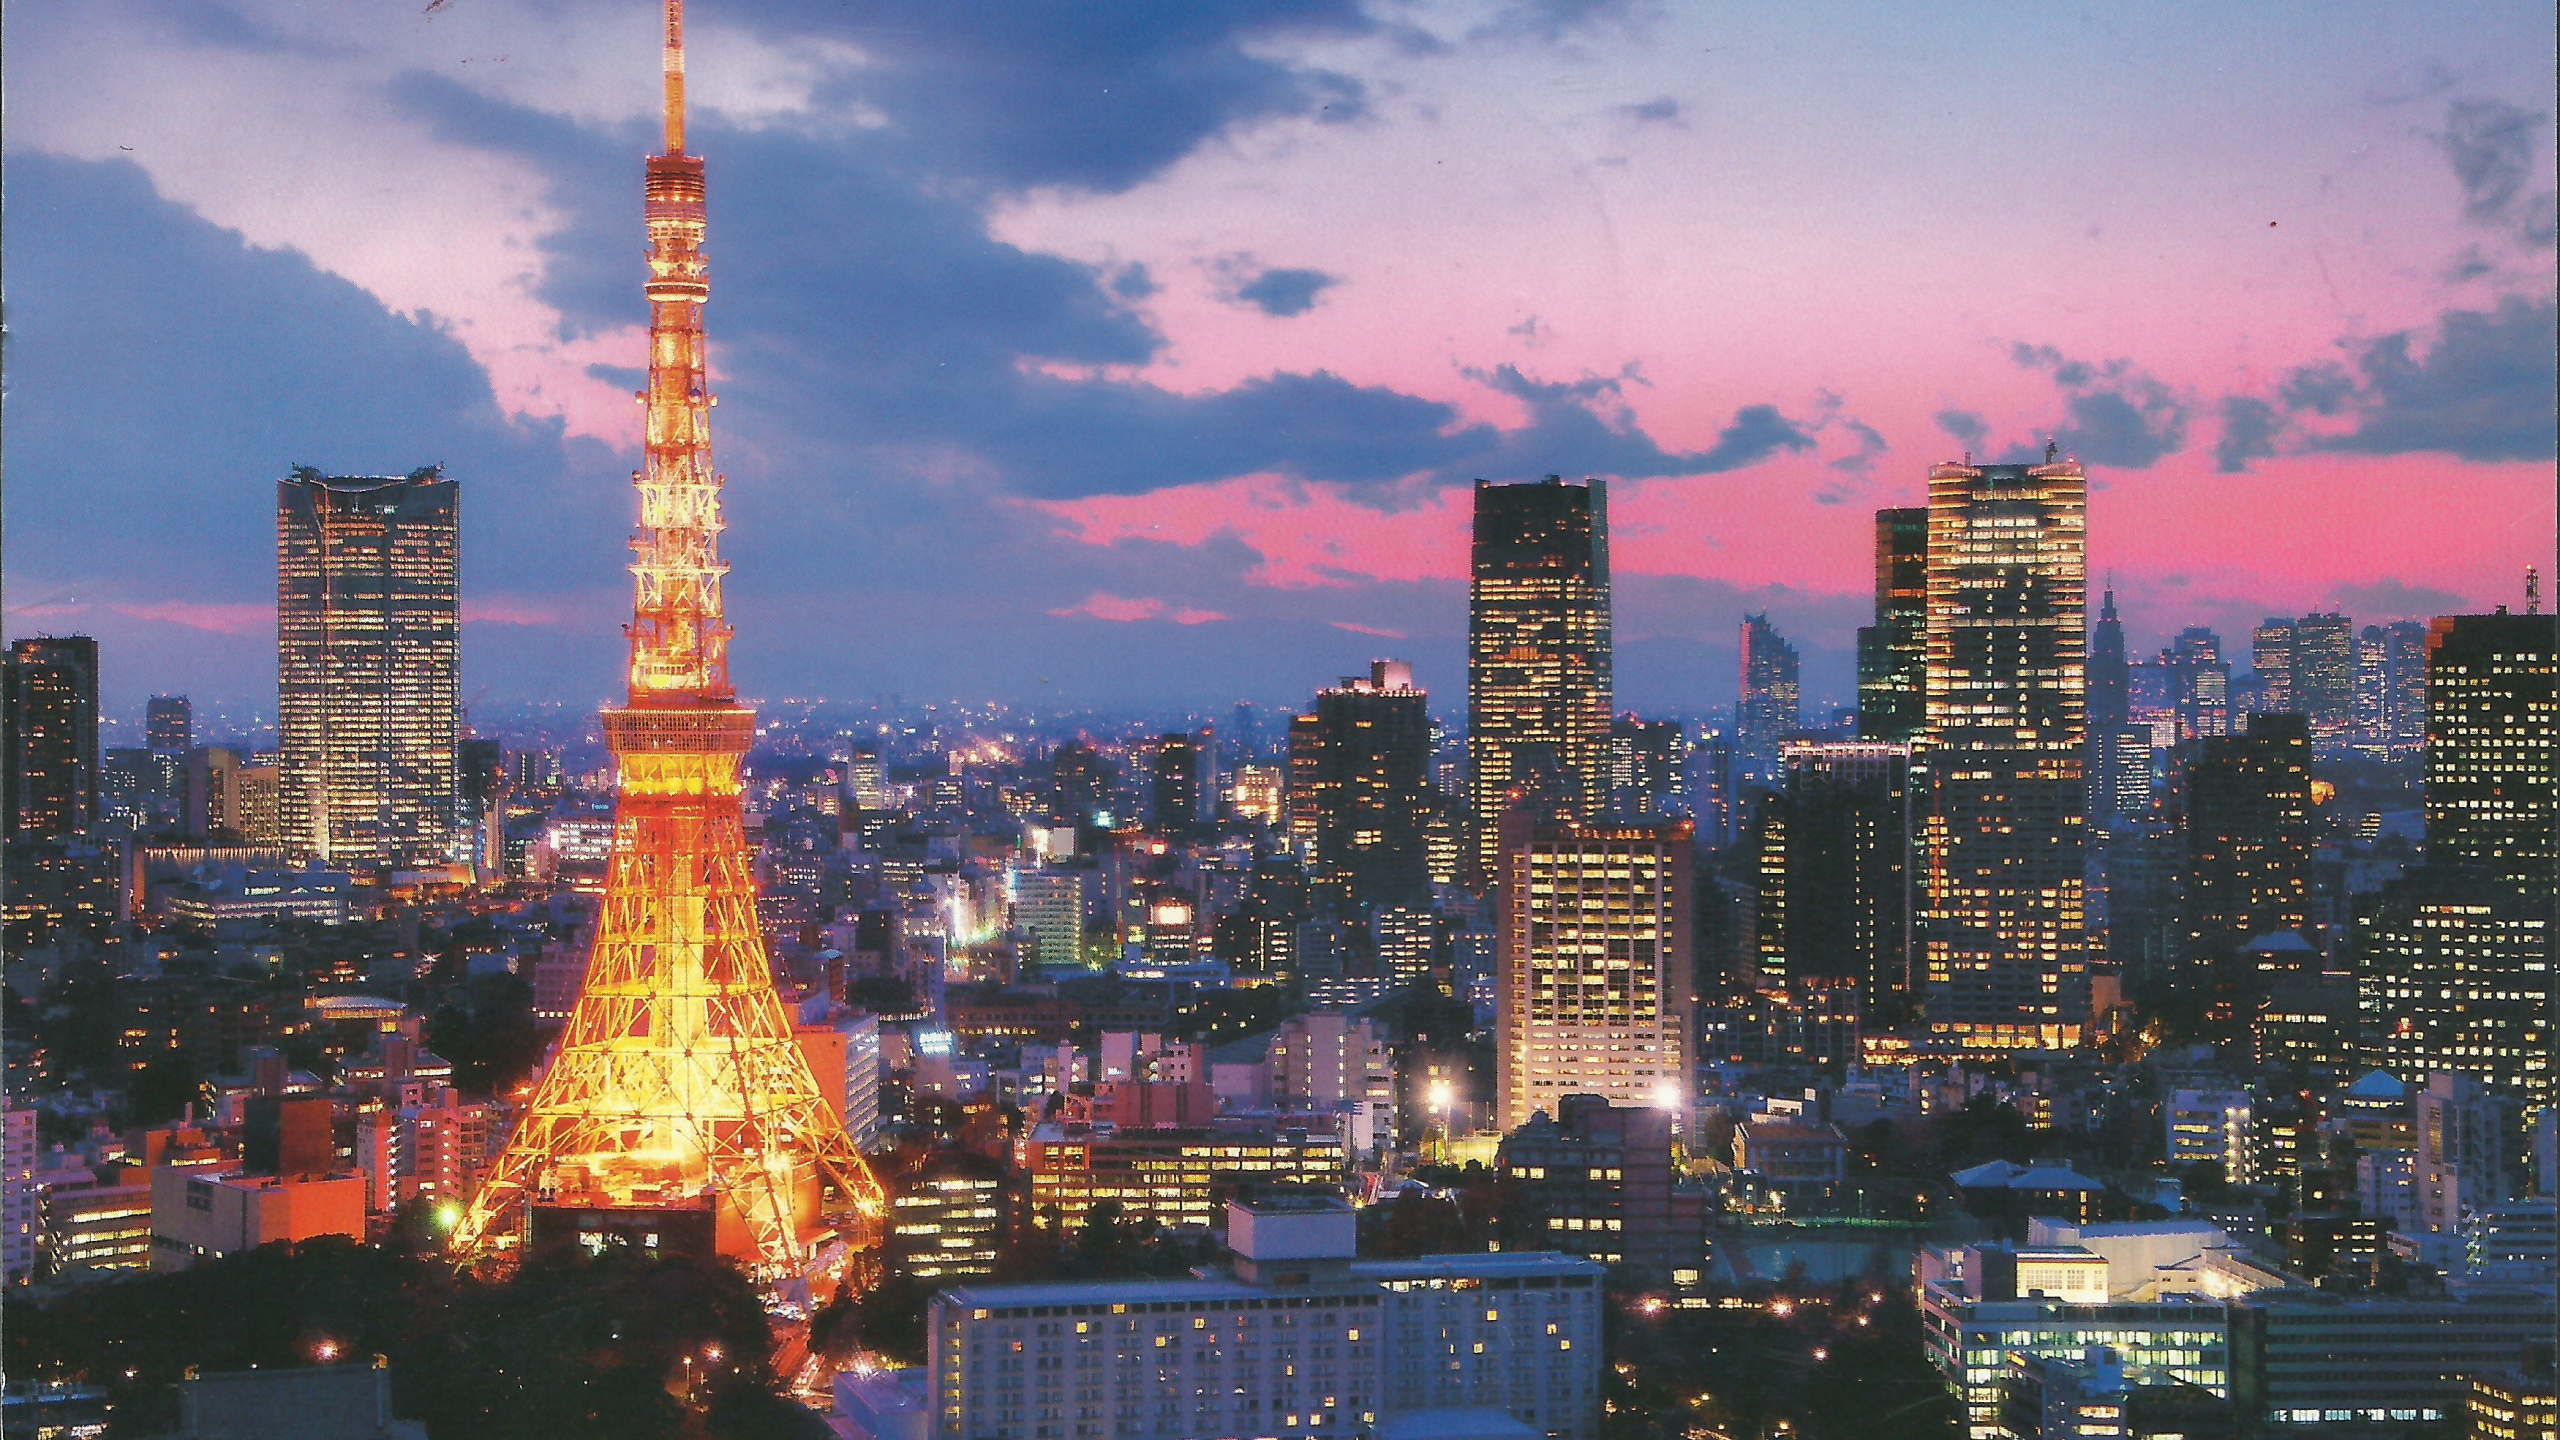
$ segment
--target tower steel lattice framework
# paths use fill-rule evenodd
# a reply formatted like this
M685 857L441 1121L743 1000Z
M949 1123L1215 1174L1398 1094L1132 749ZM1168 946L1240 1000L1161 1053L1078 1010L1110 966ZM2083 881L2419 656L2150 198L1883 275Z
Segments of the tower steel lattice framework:
M704 161L685 153L682 0L665 0L665 153L646 160L645 200L651 321L644 469L634 476L640 495L627 705L601 715L621 780L606 892L586 979L560 1040L500 1158L456 1225L449 1245L461 1257L503 1254L524 1242L535 1206L713 1209L724 1249L769 1275L800 1267L830 1215L867 1232L881 1211L881 1188L821 1093L769 972L742 818L741 766L754 734L753 712L738 706L728 676L719 555L721 477L711 467L702 305L706 302Z

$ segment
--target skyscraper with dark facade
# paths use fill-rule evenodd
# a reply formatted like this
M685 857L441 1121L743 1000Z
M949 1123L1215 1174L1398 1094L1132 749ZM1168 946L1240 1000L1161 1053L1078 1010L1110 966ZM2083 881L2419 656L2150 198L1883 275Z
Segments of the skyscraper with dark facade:
M1875 623L1857 631L1858 733L1863 740L1908 741L1925 726L1928 512L1923 506L1880 509L1875 516Z
M1319 902L1341 915L1393 907L1427 907L1430 899L1423 834L1434 797L1429 783L1430 727L1427 693L1414 686L1409 664L1378 660L1367 676L1345 677L1340 684L1318 692L1306 741L1309 773L1303 802L1312 815L1311 876Z
M2288 708L2307 717L2313 746L2325 756L2345 749L2353 737L2356 668L2356 642L2352 620L2340 613L2316 613L2295 619L2292 626L2290 701Z
M193 748L191 703L186 695L154 696L147 702L145 727L147 747L154 753L184 755Z
M2134 724L2131 705L2131 669L2112 590L2105 592L2100 618L2092 629L2087 684L2093 817L2128 819L2140 816L2149 809L2152 752L2150 727Z
M1649 721L1622 716L1611 723L1610 774L1613 813L1620 819L1640 821L1688 814L1686 778L1690 748L1684 726L1678 721Z
M2471 1074L2508 1100L2543 1106L2554 1099L2553 977L2559 964L2560 878L2555 877L2555 831L2560 825L2560 618L2502 613L2437 617L2427 634L2426 863L2410 869L2359 916L2355 938L2360 1000L2372 1062L2411 1084L2440 1069Z
M1810 980L1849 980L1857 984L1865 1024L1884 1029L1908 1020L1914 915L1914 820L1910 750L1905 744L1865 741L1791 744L1784 749L1785 783L1760 807L1761 883L1755 915L1756 985L1767 991Z
M2227 958L2244 942L2261 935L2303 929L2310 921L2313 849L2310 736L2305 719L2295 714L2264 713L2248 717L2246 734L2198 740L2181 767L2181 802L2187 862L2184 878L2185 940L2188 960L2213 961Z
M304 467L278 483L278 599L281 826L289 850L336 865L405 867L449 860L457 793L456 750L459 733L459 486L431 466L404 477L333 478Z
M1745 616L1740 628L1736 728L1737 748L1747 783L1772 791L1784 783L1780 750L1801 723L1800 661L1797 650L1778 633L1765 614Z
M2175 714L2180 742L2231 733L2230 664L2222 655L2220 637L2208 627L2190 626L2180 631L2161 659L2169 678L2171 705Z
M2424 749L2426 726L2426 625L2413 620L2364 627L2357 640L2354 750L2373 759L2402 760L2417 756Z
M0 833L12 838L60 838L86 831L99 816L100 764L98 713L98 649L93 637L25 638L11 643L0 681L0 763L5 769L5 794L0 796Z
M2555 667L2560 667L2560 616L2500 614L2437 617L2427 635L2426 837L2429 862L2473 867L2515 882L2550 889L2560 858L2554 831L2560 829L2560 690L2555 689Z
M2078 1044L2090 1008L2084 878L2086 697L2085 532L2087 477L2077 461L2036 466L1940 464L1931 470L1926 758L1935 795L1925 834L1923 973L1927 1024L1940 1041L1980 1049Z
M1501 815L1517 801L1553 816L1584 817L1606 802L1609 723L1613 704L1611 602L1606 484L1596 478L1570 486L1554 476L1524 485L1477 482L1474 495L1469 632L1469 779L1477 877L1495 874Z
M1176 836L1186 835L1199 828L1202 758L1201 747L1186 733L1166 733L1159 738L1153 759L1149 820L1159 831Z

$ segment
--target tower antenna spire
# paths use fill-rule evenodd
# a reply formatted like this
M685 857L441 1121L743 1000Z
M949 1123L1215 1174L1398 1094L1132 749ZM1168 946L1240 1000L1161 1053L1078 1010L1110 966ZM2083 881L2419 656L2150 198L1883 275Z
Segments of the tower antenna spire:
M665 0L664 51L664 126L666 154L672 156L684 153L686 108L685 93L685 61L683 31L683 0Z

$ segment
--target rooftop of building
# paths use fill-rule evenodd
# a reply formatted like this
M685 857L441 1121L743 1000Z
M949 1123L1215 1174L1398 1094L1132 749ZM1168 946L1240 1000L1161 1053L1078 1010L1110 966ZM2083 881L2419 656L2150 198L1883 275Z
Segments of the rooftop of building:
M1229 1277L1196 1275L1189 1278L1141 1278L1053 1283L960 1286L941 1292L944 1303L978 1310L1153 1303L1195 1304L1216 1301L1251 1300L1310 1293L1302 1287L1278 1288L1252 1284ZM1354 1261L1346 1270L1350 1281L1376 1285L1444 1277L1484 1280L1598 1277L1606 1270L1598 1261L1556 1252L1434 1254L1398 1260Z

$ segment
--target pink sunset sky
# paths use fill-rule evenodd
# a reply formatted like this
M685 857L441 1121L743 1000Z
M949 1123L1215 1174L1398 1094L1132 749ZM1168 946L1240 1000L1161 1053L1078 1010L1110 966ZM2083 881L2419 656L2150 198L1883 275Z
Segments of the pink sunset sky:
M1394 646L1455 700L1471 477L1611 476L1623 701L1673 714L1729 704L1733 629L1762 608L1806 650L1809 694L1846 700L1849 630L1865 617L1872 509L1917 501L1929 462L2065 445L2092 470L2091 576L2116 588L2138 646L2204 622L2241 648L2255 617L2334 607L2371 621L2517 601L2525 566L2554 567L2552 14L2548 5L2174 8L1353 5L882 8L694 3L692 81L711 179L717 446L732 485L741 684L754 691L1217 703L1289 698ZM468 689L592 699L611 683L641 346L636 181L656 84L650 4L476 0L383 7L109 3L11 8L6 44L12 345L7 556L11 634L83 628L108 644L111 700L167 689L272 696L270 482L297 461L351 474L443 461L465 483Z

